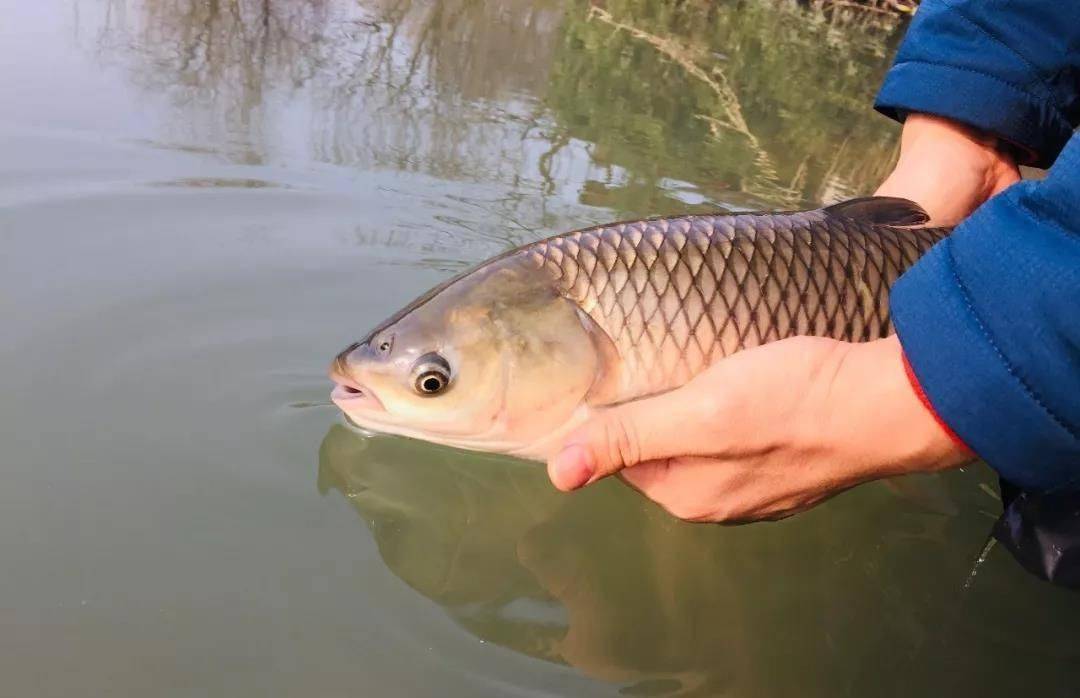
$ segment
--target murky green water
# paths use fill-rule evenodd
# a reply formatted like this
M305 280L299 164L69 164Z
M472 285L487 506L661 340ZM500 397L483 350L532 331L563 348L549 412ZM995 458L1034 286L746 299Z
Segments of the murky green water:
M15 696L753 696L1076 695L1080 672L1080 598L1030 579L999 549L969 578L998 509L989 472L979 468L924 483L917 498L871 484L780 524L731 528L677 523L615 481L569 496L555 494L539 467L392 438L364 438L344 429L327 399L326 363L334 353L402 303L460 267L542 234L618 218L703 208L796 206L870 191L894 154L896 130L867 107L899 36L872 26L838 27L784 2L673 3L612 0L599 12L573 2L190 0L0 2L0 694Z

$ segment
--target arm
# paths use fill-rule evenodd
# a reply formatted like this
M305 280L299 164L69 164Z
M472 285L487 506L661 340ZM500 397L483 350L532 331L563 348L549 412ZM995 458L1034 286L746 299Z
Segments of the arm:
M882 113L902 119L907 113L900 162L878 193L909 197L923 204L940 223L957 223L987 199L991 199L903 277L892 290L892 309L900 340L920 386L940 418L1007 479L1027 488L1046 489L1080 487L1080 291L1080 142L1071 132L1080 119L1080 3L1040 0L930 0L921 6L875 104ZM1043 166L1054 163L1047 180L1008 187L1018 179L1011 153Z
M1080 119L1080 3L1055 0L923 0L874 105L885 115L901 120L910 111L934 114L990 133L1015 147L1023 164L1048 167L1066 143Z
M1022 487L1042 490L1080 488L1080 137L1073 137L1044 181L1016 184L981 207L946 240L934 248L893 286L891 304L897 331L910 365L934 410L963 441L1007 479Z

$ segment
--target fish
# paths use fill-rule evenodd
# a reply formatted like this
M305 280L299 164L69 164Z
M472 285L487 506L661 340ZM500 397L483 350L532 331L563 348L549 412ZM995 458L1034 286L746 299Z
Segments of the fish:
M335 385L331 397L352 426L461 448L545 461L566 435L599 410L673 390L734 352L792 336L811 335L858 342L884 338L893 332L888 299L891 284L951 229L928 226L929 216L915 202L889 197L863 197L812 210L661 217L596 226L553 236L512 249L440 284L395 313L333 359L329 374Z

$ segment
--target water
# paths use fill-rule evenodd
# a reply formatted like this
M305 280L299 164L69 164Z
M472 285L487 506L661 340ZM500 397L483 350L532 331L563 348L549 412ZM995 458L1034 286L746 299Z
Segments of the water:
M695 3L609 2L602 11L566 2L162 0L40 3L0 0L0 455L0 674L6 696L704 696L1073 695L1080 675L1080 598L1027 577L999 545L971 575L999 506L984 467L917 482L916 495L870 484L783 523L732 528L678 523L615 481L568 496L553 492L539 467L387 437L364 438L345 429L327 399L328 358L402 303L465 265L546 233L613 219L686 210L796 206L867 192L889 167L897 131L867 107L900 34L878 23L836 23L783 2Z

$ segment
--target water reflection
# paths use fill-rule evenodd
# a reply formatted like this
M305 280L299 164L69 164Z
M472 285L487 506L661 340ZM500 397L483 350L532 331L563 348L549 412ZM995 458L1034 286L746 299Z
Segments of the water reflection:
M862 488L796 520L773 525L732 528L676 522L616 481L569 496L555 494L536 465L388 438L365 438L337 425L327 433L320 450L319 487L346 495L370 529L387 566L411 587L440 605L469 633L536 658L569 664L590 676L623 685L630 694L699 695L870 695L878 685L937 686L950 667L943 648L986 636L978 607L999 603L985 589L967 590L963 586L985 540L997 503L978 486L986 473L974 471L931 482L938 495L961 501L967 515L941 515L877 485Z
M893 158L895 143L888 125L870 115L869 107L897 32L895 26L869 27L839 26L787 2L687 3L675 9L660 0L621 0L568 15L563 51L559 54L548 97L552 107L571 135L594 143L597 163L616 163L629 173L627 180L608 187L596 202L611 206L643 198L658 209L657 193L665 190L657 175L695 182L706 191L781 206L840 198L874 186Z
M656 0L621 0L598 6L567 0L513 0L506 2L379 0L347 4L325 0L110 0L97 44L104 57L130 54L133 79L149 93L166 97L172 105L169 142L179 147L211 147L238 162L253 164L293 159L425 173L442 179L495 183L504 187L495 215L521 222L527 233L551 224L544 206L562 200L629 214L733 206L793 206L865 192L881 178L895 154L895 130L868 108L898 33L895 26L846 26L781 0L673 4Z

